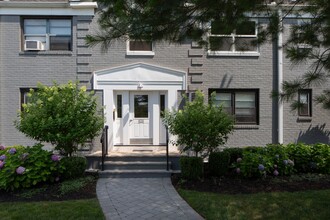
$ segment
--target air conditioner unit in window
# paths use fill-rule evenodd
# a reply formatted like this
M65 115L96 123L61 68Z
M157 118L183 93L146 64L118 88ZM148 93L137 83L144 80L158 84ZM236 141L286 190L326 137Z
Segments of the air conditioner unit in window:
M43 45L41 41L35 40L25 40L24 49L25 50L43 50Z

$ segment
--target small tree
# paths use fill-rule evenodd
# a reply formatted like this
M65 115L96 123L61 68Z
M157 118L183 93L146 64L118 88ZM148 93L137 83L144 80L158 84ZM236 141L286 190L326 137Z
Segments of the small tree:
M68 84L60 85L54 82L53 86L46 86L38 83L38 89L36 90L31 89L28 95L29 102L23 105L23 110L18 113L19 120L14 121L16 128L27 136L42 142L49 142L56 145L55 149L60 150L63 154L70 155L77 150L79 145L82 144L98 135L103 125L104 121L103 116L97 112L97 102L92 92L90 93L86 92L86 87L78 88L77 83L68 82Z
M177 145L183 146L182 151L186 151L191 150L195 152L196 156L201 152L205 152L207 155L226 142L228 138L228 134L231 133L233 126L233 119L221 109L223 108L214 104L214 94L208 104L204 104L204 97L202 92L197 91L196 96L194 101L190 102L181 110L165 113L164 122L168 128L170 133L177 136L175 143Z

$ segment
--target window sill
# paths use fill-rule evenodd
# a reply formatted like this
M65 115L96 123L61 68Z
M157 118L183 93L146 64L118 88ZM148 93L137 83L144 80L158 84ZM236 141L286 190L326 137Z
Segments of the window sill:
M153 51L127 51L126 54L128 56L154 56L155 54L155 52Z
M260 53L258 52L231 52L227 51L229 52L221 51L210 51L210 49L207 53L208 56L224 56L229 57L227 56L231 57L229 56L235 57L239 56L244 57L244 56L249 57L259 57L260 55Z
M259 129L259 125L249 125L237 124L239 125L234 125L234 129L251 129L249 130L255 129Z
M312 121L312 117L310 116L298 116L297 121L298 122L311 122Z
M46 56L51 55L59 55L72 56L73 52L71 51L23 51L19 52L19 55L33 55L31 56L39 55L37 56L42 55Z

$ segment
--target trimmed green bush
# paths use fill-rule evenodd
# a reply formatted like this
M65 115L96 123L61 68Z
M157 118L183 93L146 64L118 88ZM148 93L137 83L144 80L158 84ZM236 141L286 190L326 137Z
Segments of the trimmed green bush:
M242 158L243 153L243 149L245 148L226 148L222 151L227 152L228 152L230 156L230 164L231 164L237 161L238 158Z
M61 165L62 165L64 169L62 174L62 178L65 179L71 179L78 178L83 176L86 169L87 163L86 158L84 157L65 157L61 159Z
M194 180L199 179L203 177L203 171L204 173L203 166L203 159L199 157L194 157L182 156L180 157L181 175L183 179Z
M209 168L211 176L223 176L228 172L230 163L230 153L227 151L223 151L221 152L214 152L210 154L209 159Z
M312 157L310 163L310 165L312 169L312 171L319 173L330 174L330 145L329 145L318 143L319 144L314 144L312 147Z
M21 146L17 147L10 147L0 150L0 189L9 190L13 190L21 188L27 188L42 182L52 182L58 180L62 169L57 155L53 155L53 153L42 149L42 144L38 144L32 147L27 147L25 148Z

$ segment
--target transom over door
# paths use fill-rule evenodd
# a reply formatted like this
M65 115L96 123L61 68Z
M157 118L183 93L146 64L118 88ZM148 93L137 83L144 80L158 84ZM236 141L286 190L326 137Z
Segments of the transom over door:
M150 102L150 98L148 93L136 93L132 92L131 94L130 92L130 118L129 122L130 130L130 144L152 144L151 129L152 129L150 125L151 120L150 119L151 113Z

